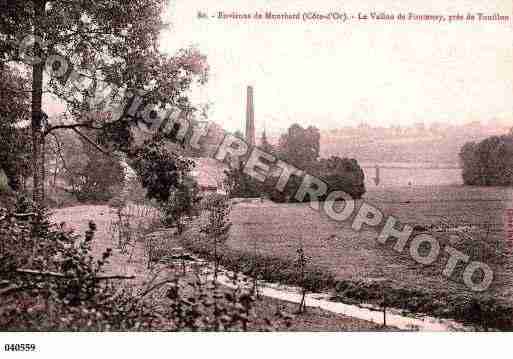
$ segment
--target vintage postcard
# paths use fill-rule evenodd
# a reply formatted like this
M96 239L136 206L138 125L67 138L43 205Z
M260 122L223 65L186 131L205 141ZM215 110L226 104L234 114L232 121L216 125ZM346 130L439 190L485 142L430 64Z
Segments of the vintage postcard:
M477 1L471 0L347 0L302 1L96 0L88 1L0 0L0 324L2 353L53 351L48 342L19 332L94 332L97 339L115 332L163 332L362 332L362 346L378 331L382 341L404 332L513 332L513 3L508 0ZM206 347L207 334L195 336L191 346ZM422 344L428 334L414 335ZM166 344L177 335L166 333Z

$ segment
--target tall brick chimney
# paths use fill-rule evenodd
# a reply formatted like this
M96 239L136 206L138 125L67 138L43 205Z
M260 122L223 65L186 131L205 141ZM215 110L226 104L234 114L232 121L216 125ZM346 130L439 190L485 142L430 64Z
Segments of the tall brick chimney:
M254 114L253 91L253 86L248 86L247 88L246 119L245 138L247 143L251 146L255 146L255 135Z

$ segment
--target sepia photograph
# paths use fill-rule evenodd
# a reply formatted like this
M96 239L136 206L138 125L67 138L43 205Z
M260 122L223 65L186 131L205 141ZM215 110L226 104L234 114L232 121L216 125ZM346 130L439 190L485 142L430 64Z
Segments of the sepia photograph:
M498 332L513 332L513 2L465 0L321 0L217 0L0 0L0 352L7 357L24 351L45 357L77 355L162 355L170 347L175 355L205 357L216 349L234 357L293 356L422 356L433 350L460 356L494 355L490 348L505 345L510 337Z

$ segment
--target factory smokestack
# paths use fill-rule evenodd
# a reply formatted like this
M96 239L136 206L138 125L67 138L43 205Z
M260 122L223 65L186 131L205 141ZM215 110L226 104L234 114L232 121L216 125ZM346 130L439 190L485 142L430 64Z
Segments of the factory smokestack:
M251 146L255 146L255 135L254 114L253 91L253 87L248 85L247 90L246 122L245 135L246 142Z

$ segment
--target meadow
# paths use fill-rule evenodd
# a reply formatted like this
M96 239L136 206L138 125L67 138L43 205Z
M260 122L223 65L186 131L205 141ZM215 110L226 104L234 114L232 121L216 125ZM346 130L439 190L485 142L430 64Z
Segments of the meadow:
M310 209L308 204L280 204L269 202L244 202L233 205L231 215L232 227L227 244L230 248L294 260L297 249L302 246L307 256L311 257L311 263L335 274L337 280L375 282L386 281L390 287L424 290L432 293L445 292L455 295L485 298L494 298L508 303L512 303L513 263L512 244L504 241L503 216L504 208L513 208L513 190L509 188L482 188L451 185L447 186L413 186L369 189L363 199L379 208L386 214L393 215L403 224L427 226L444 220L456 225L472 226L472 232L467 235L450 236L443 234L437 235L442 245L449 244L471 256L472 260L484 261L493 268L495 276L494 281L487 291L479 293L472 292L462 283L460 266L456 267L455 275L448 279L441 274L449 256L442 254L434 264L426 266L415 263L405 251L401 255L391 249L392 245L382 245L376 241L377 231L368 227L358 233L351 229L349 222L337 223L326 216Z

